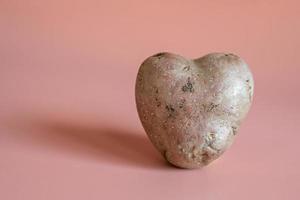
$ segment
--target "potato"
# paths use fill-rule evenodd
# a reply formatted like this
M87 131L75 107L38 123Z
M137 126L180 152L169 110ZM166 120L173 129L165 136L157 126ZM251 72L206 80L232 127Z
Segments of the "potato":
M230 53L212 53L197 59L191 60L175 54L169 53L159 53L146 59L140 67L138 72L135 91L137 108L140 119L145 130L152 143L164 157L167 161L176 166L183 168L200 168L210 163L221 155L232 144L242 120L243 120L249 109L252 101L254 84L252 75L247 65L242 59L235 55Z

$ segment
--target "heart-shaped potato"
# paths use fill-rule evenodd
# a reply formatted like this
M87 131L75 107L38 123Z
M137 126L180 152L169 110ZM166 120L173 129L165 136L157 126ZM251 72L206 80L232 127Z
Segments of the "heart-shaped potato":
M185 58L181 56L170 53L160 53L147 58L141 65L137 76L135 92L138 113L145 131L153 144L170 163L181 168L198 168L206 165L220 156L231 144L237 132L241 122L247 113L250 107L253 95L253 80L252 75L247 65L242 59L235 55L230 53L212 53L197 59L191 60Z

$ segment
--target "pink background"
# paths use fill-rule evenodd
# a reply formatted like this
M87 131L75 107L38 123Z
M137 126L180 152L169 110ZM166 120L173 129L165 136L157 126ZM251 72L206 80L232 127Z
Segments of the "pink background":
M189 0L185 1L171 0L132 1L62 0L29 0L25 1L0 0L0 199L4 200L103 199L170 199L174 200L215 199L300 199L300 127L300 75L300 5L299 1L285 0L247 1L235 0L213 1ZM147 139L137 115L134 99L134 84L138 67L146 57L161 51L169 51L191 58L199 57L212 51L229 51L242 56L249 64L254 74L255 84L254 104L234 144L221 158L203 170L181 170L167 165Z

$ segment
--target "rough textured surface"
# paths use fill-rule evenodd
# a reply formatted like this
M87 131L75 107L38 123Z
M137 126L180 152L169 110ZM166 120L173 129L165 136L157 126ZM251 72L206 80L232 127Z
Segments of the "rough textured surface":
M151 141L154 145L169 162L176 166L184 168L196 168L204 166L217 158L229 147L237 133L240 123L247 113L251 104L253 93L253 80L252 75L244 61L234 54L218 53L212 53L194 60L190 60L174 54L168 53L160 53L147 58L142 64L137 75L136 86L136 102L139 115L144 128Z

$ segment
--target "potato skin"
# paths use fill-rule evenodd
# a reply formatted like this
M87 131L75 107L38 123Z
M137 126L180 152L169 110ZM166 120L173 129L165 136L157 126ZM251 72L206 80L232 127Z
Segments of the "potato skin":
M254 82L250 71L246 63L236 55L228 53L212 53L197 59L190 60L178 55L170 53L160 53L147 58L140 67L137 75L135 91L137 109L140 119L145 130L152 143L165 158L169 162L177 167L186 168L199 168L208 164L217 158L231 145L241 123L250 108L253 96Z

